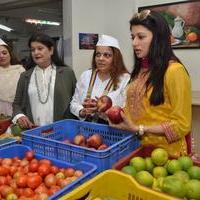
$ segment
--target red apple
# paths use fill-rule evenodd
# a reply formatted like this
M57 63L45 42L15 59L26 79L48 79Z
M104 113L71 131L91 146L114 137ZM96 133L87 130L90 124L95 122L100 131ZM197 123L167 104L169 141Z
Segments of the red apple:
M114 106L110 108L106 113L109 119L112 123L117 124L123 121L123 120L120 113L124 111L123 110L121 107L117 106Z
M85 146L86 140L85 136L81 134L77 134L74 138L73 142L74 142L75 145L84 146Z
M103 144L99 146L98 149L99 150L103 150L109 147L105 144Z
M98 111L103 112L104 112L109 109L112 105L112 99L108 96L105 95L101 96L99 99L98 97L97 104Z
M90 147L97 149L99 148L99 145L100 147L103 142L103 139L101 135L97 134L94 134L88 138L87 141L87 146Z

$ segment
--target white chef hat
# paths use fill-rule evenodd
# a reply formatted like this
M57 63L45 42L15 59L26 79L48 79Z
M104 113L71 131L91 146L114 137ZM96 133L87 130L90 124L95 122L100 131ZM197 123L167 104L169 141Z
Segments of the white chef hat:
M100 34L99 39L96 45L97 46L105 46L114 47L120 50L120 48L119 43L117 39L111 36L107 35L101 35Z
M0 37L0 45L4 45L9 46L3 41Z

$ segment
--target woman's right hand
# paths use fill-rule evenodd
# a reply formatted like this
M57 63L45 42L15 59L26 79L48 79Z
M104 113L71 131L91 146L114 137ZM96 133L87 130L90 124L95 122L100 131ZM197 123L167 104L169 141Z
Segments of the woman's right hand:
M122 112L120 113L123 120L121 123L117 124L112 123L109 119L108 117L108 119L109 125L115 128L124 130L132 132L137 132L138 130L138 126L132 123L126 116L124 112Z
M97 101L94 99L90 98L86 98L83 103L83 108L84 106L83 110L84 108L84 113L87 115L91 115L95 113L96 113L97 109Z
M35 125L27 118L29 117L23 116L21 117L17 120L17 122L22 129L26 129L31 128Z

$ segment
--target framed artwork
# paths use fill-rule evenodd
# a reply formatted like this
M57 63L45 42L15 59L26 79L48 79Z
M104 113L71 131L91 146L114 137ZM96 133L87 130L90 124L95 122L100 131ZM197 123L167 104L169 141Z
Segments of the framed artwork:
M171 44L173 48L200 48L200 0L192 0L188 1L184 1L173 3L155 5L142 7L139 7L138 10L139 11L146 9L155 11L160 13L166 20L170 28L171 32Z
M98 34L88 33L79 33L79 49L86 49L91 50L89 49L94 49L96 44L98 40Z

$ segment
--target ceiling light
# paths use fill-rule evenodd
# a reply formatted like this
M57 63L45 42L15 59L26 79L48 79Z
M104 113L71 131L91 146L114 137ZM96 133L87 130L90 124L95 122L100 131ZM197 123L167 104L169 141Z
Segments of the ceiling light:
M13 29L7 26L0 24L0 29L10 32L13 30Z
M53 25L58 26L61 24L58 22L56 22L45 20L29 19L25 19L25 22L33 24L37 24L35 25L39 24L46 25Z

